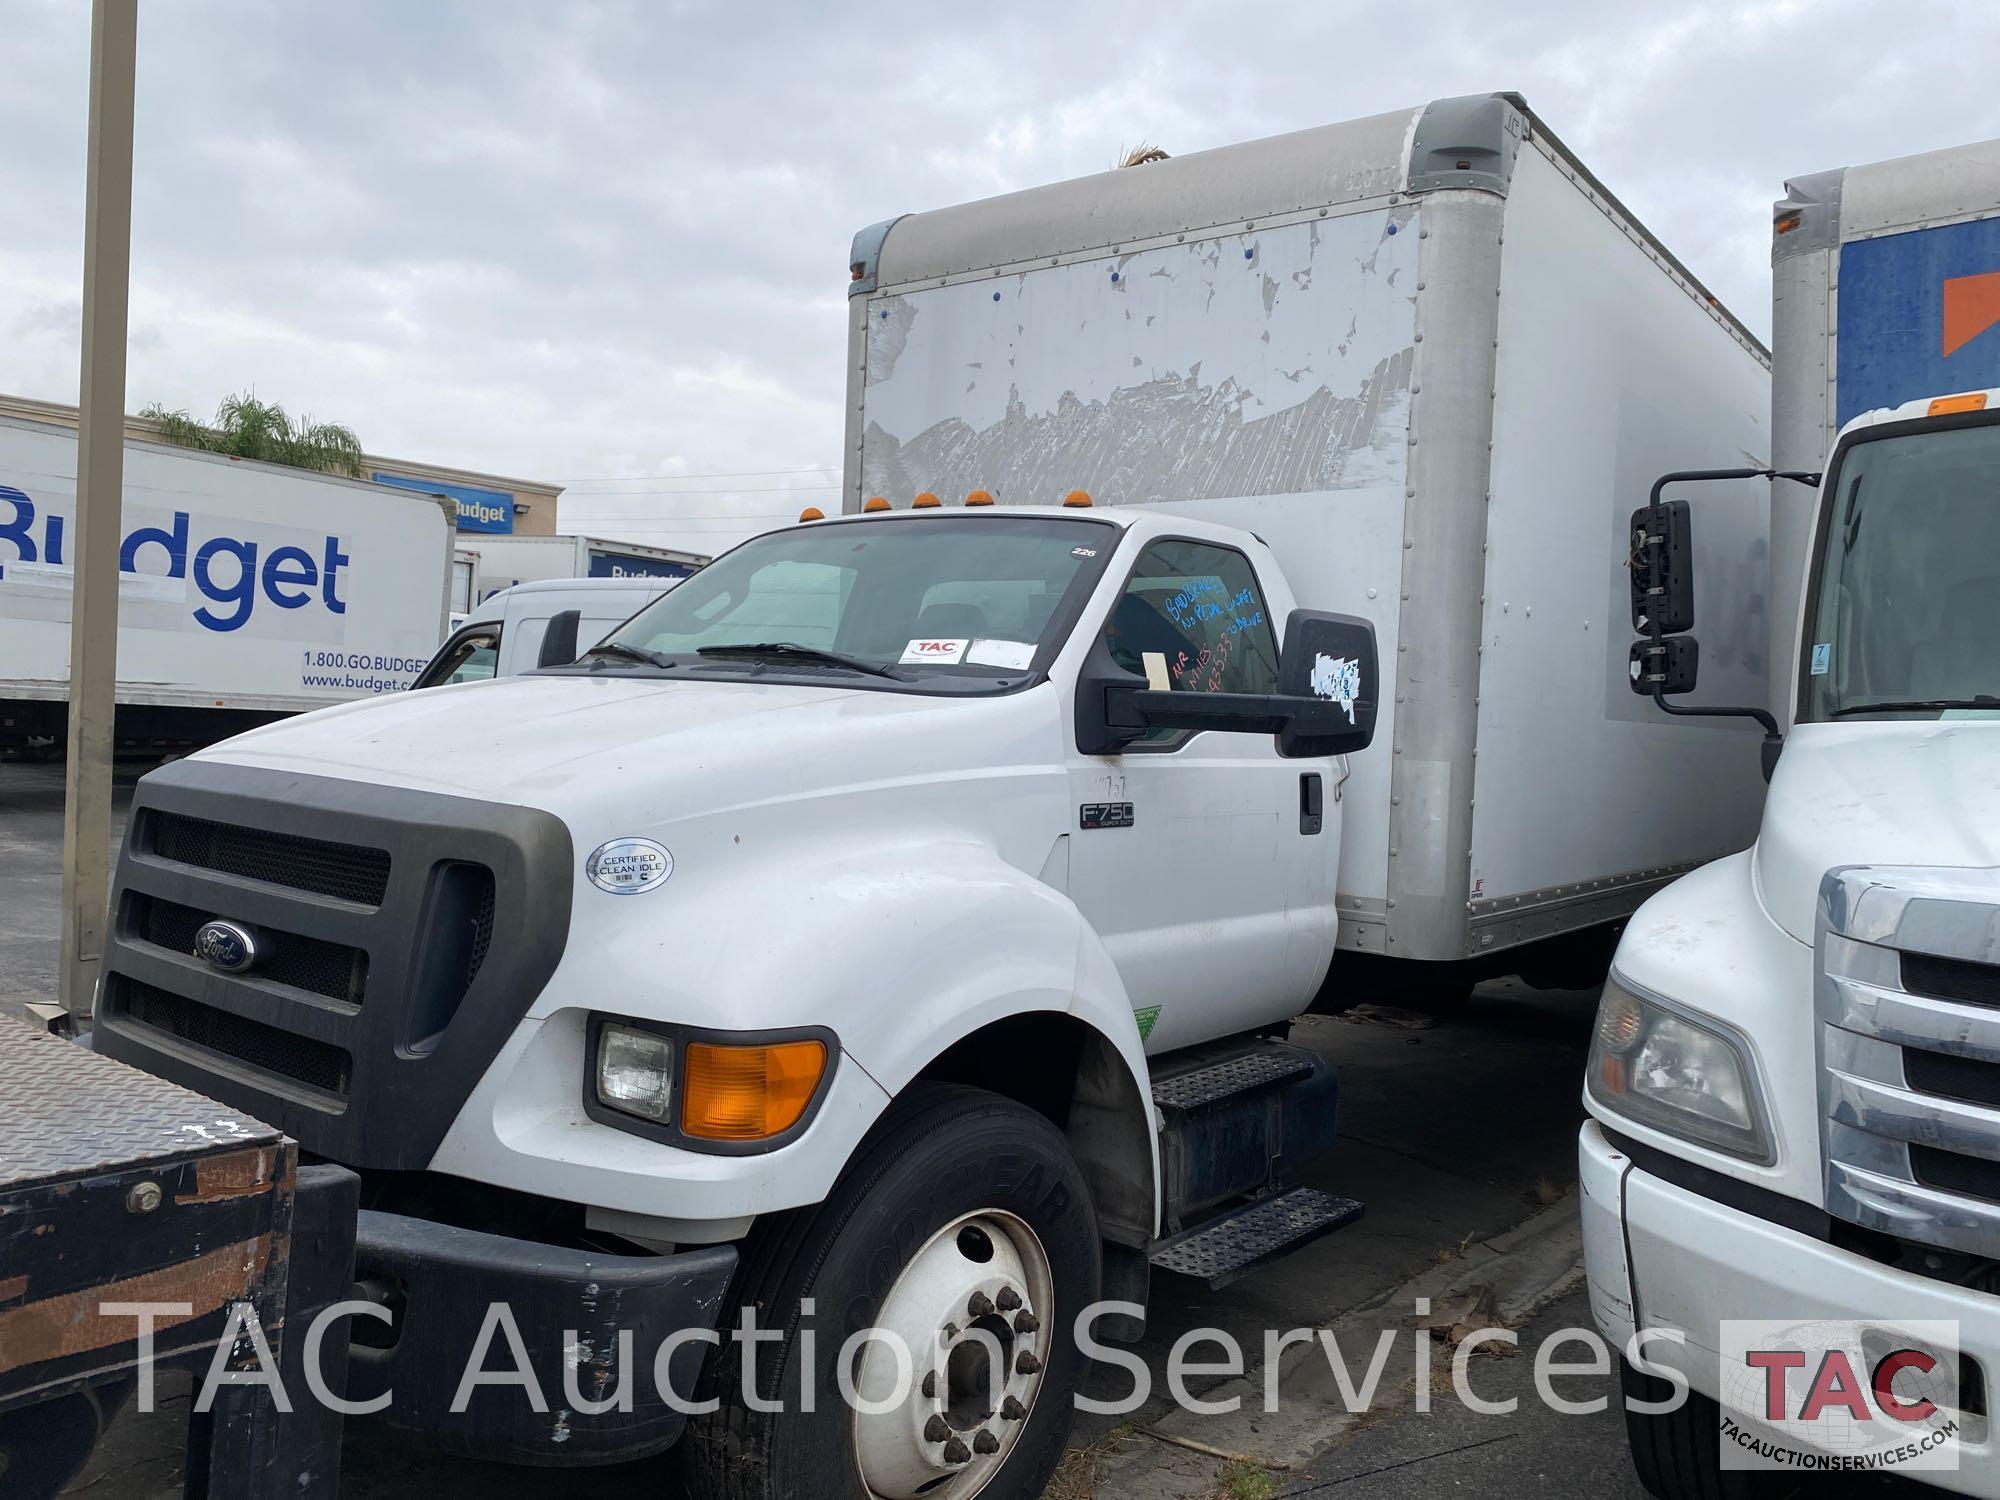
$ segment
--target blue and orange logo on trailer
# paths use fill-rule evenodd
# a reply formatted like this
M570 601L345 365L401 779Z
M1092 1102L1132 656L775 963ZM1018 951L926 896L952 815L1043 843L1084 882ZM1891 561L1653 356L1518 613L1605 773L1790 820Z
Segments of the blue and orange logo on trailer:
M1864 411L1939 394L2000 386L2000 220L1987 218L1843 244L1840 255L1837 344L1838 422L1842 424Z

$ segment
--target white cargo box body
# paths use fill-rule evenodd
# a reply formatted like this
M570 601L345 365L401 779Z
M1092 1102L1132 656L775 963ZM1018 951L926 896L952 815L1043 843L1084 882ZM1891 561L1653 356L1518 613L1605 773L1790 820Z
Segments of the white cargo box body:
M437 500L368 483L129 439L125 444L117 696L119 704L295 712L406 687L426 663L444 631L452 552L449 514ZM0 418L0 700L66 701L69 694L70 602L75 524L76 433L69 428Z
M1841 426L1865 412L1921 398L2000 387L2000 140L1793 178L1773 210L1773 444L1776 467L1803 472L1819 471ZM1801 591L1817 496L1809 486L1780 480L1773 485L1773 636L1771 703L1788 723Z
M845 505L879 494L900 507L926 489L954 504L976 487L1004 502L1052 502L1079 487L1100 503L1160 506L1254 530L1274 548L1303 605L1368 615L1395 682L1373 747L1351 766L1339 886L1342 948L1433 961L1478 955L1623 915L1673 874L1751 842L1763 799L1756 736L1724 720L1670 720L1628 690L1627 519L1666 469L1765 463L1769 362L1761 346L1676 264L1511 96L1480 96L1137 167L877 225L855 241ZM1699 600L1704 700L1763 699L1767 529L1764 496L1747 485L1703 510L1700 577L1729 580Z
M677 581L692 575L711 560L707 556L644 544L579 535L546 536L483 536L465 539L469 550L477 555L479 600L483 602L494 594L521 583L551 579L653 577Z

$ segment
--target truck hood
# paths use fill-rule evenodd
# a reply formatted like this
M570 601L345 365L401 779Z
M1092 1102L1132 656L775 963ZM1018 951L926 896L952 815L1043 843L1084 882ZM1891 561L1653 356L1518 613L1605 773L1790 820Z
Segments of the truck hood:
M560 814L616 785L696 773L709 780L755 771L768 777L774 758L787 764L791 786L808 779L807 765L851 728L898 726L954 700L826 686L668 680L607 674L520 677L398 694L333 707L242 734L200 753L201 758L541 806Z
M1759 899L1776 922L1802 943L1814 941L1818 889L1823 875L1834 866L1862 864L1985 866L2000 864L2000 720L1960 720L1806 724L1793 730L1773 776L1756 852L1755 869Z

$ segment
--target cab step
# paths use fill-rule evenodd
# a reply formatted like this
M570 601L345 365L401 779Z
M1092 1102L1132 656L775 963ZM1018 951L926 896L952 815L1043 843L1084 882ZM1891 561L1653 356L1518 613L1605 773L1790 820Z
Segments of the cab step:
M1232 1096L1257 1091L1306 1075L1314 1071L1314 1055L1300 1049L1277 1043L1259 1043L1251 1050L1154 1079L1152 1090L1155 1103L1166 1109L1188 1111L1218 1103Z
M1362 1203L1312 1188L1298 1187L1263 1197L1159 1244L1151 1254L1151 1265L1161 1270L1198 1279L1215 1291L1308 1243L1357 1221L1366 1212Z

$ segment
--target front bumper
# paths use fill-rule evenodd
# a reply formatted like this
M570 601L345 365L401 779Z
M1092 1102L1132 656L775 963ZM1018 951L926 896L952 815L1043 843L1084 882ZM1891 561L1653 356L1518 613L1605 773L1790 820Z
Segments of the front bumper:
M356 1281L384 1297L395 1317L393 1328L368 1318L354 1319L347 1397L357 1403L391 1395L379 1418L393 1426L413 1430L450 1454L526 1464L615 1463L662 1451L678 1439L687 1418L661 1392L662 1378L684 1407L691 1399L709 1345L684 1338L659 1367L655 1360L671 1337L685 1329L715 1330L737 1262L735 1246L703 1247L665 1256L618 1256L498 1236L393 1213L362 1211L356 1241ZM608 1400L618 1392L621 1362L632 1408L592 1414L573 1409L571 1389L586 1403ZM514 1373L520 1367L506 1328L512 1319L540 1402ZM473 1385L457 1401L469 1371L505 1374L507 1383ZM385 1349L358 1341L378 1338L395 1340ZM629 1333L629 1357L620 1348Z
M1581 1201L1590 1303L1600 1330L1617 1348L1626 1349L1636 1327L1680 1331L1686 1343L1650 1339L1643 1352L1652 1365L1679 1369L1694 1390L1718 1399L1721 1369L1719 1325L1724 1320L1781 1318L1793 1322L1864 1320L1871 1317L1957 1322L1962 1354L1980 1366L1990 1392L2000 1376L2000 1299L1881 1265L1829 1243L1720 1203L1644 1171L1610 1143L1597 1121L1584 1124L1579 1141ZM1958 1471L1913 1475L1948 1491L2000 1500L2000 1469L1989 1418L1969 1415L1962 1422Z

